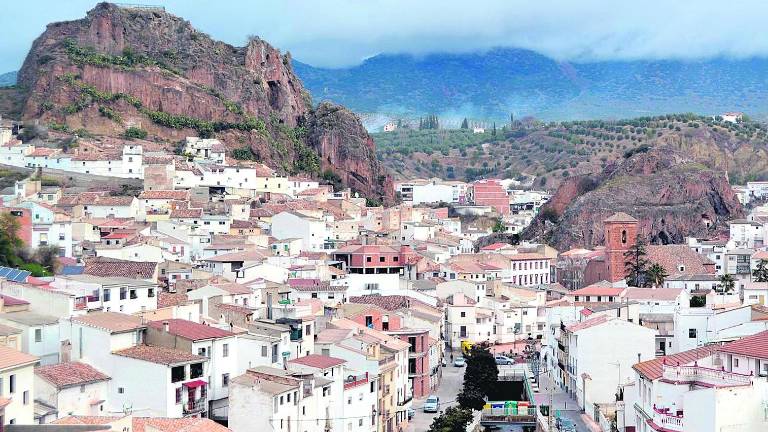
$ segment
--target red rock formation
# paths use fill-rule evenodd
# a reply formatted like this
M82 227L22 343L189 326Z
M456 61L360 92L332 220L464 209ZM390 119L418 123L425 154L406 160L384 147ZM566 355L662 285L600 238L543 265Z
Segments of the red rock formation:
M593 247L604 243L603 220L616 212L626 212L639 220L639 233L654 244L681 243L686 236L708 237L716 235L727 228L727 220L743 217L744 212L724 173L698 164L669 148L657 148L645 153L637 154L619 164L611 164L599 175L592 177L580 177L565 181L523 235L524 238L546 241L562 251L574 247Z
M319 176L320 168L333 170L351 187L367 196L392 200L393 194L388 176L376 159L371 140L356 117L347 111L343 116L328 116L327 111L316 113L311 105L311 98L293 72L289 55L284 55L259 38L252 38L246 47L235 47L216 41L197 31L186 21L158 9L136 9L101 3L80 20L51 24L34 43L19 74L19 85L27 91L23 113L25 119L38 118L45 122L65 123L74 129L84 127L98 134L119 135L129 126L139 124L157 139L169 141L169 146L186 136L197 134L201 129L175 127L153 123L147 111L183 116L207 123L230 149L249 146L260 161L286 173L306 171ZM129 98L99 99L83 94L82 85L90 86L103 95L126 94ZM98 110L102 106L119 114L119 121L108 119ZM230 125L254 124L253 119L261 120L261 127L235 128ZM73 55L72 45L78 50L90 50L84 58ZM75 85L61 78L66 74L77 79ZM325 124L334 120L343 120L343 125ZM314 120L321 116L325 119L321 125ZM131 101L140 101L140 109Z

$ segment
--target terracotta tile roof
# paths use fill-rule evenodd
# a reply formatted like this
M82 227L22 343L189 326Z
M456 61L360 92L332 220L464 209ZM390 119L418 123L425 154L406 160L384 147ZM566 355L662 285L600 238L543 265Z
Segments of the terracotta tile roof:
M28 301L5 295L1 294L0 295L0 303L1 303L6 306L18 306L27 305L31 304Z
M490 251L503 249L506 248L511 247L511 245L507 243L503 243L497 242L480 248L480 250L486 251Z
M675 354L661 357L654 359L638 363L633 365L633 369L648 380L655 380L661 378L663 374L663 366L665 363L669 365L687 365L699 360L707 357L713 354L715 347L704 346Z
M431 307L431 306L419 300L407 296L401 295L364 295L360 296L356 296L350 297L348 301L351 303L355 303L372 304L381 308L391 311L403 308L408 308L412 305L421 305Z
M233 220L231 224L230 223L230 228L239 229L245 229L255 228L259 227L257 221L253 221Z
M147 325L152 328L162 330L165 323L168 323L169 328L168 333L193 341L228 337L234 336L234 333L216 328L208 325L201 324L191 321L180 319L169 319L160 321L152 321Z
M349 329L344 329L328 328L316 334L316 343L336 343L346 339L350 337L353 333L353 331Z
M710 262L707 258L700 255L686 245L648 245L646 248L648 261L652 263L659 263L667 272L671 276L683 274L709 274L714 272L714 265L710 271L704 264ZM683 271L678 268L681 266L685 267Z
M92 206L129 206L134 202L135 197L131 196L97 196L91 200L78 202L81 204Z
M188 291L192 290L208 285L209 281L202 279L183 279L175 281L175 288L177 292L181 293L185 293Z
M606 315L598 315L597 317L591 318L584 321L566 326L566 330L572 332L577 332L583 330L605 323L609 321L613 318Z
M332 286L327 282L321 281L318 279L298 278L287 279L287 283L291 289L304 292L312 292L316 291L331 292L337 292L346 291L347 287L345 286Z
M197 418L193 417L181 418L159 418L132 417L132 432L231 432L231 429L221 425L207 418ZM105 425L119 420L122 417L96 416L70 416L59 419L53 422L53 424L68 425Z
M186 304L188 301L187 293L183 292L171 293L163 291L158 293L157 302L157 308L163 308L182 305ZM176 286L178 290L178 281Z
M601 283L599 282L583 288L569 292L568 295L571 296L618 296L626 289L622 288L614 288L609 285L611 284Z
M125 332L145 327L141 318L133 315L124 314L117 312L105 311L103 312L94 312L83 315L72 317L71 321L79 324L108 331L111 333L116 333Z
M720 347L718 351L732 354L736 354L754 358L768 360L768 330L728 343Z
M203 208L177 208L172 210L169 217L172 218L201 218L203 214Z
M152 190L150 191L145 191L141 192L138 198L141 199L164 199L169 200L188 201L189 197L189 192L181 190Z
M40 358L5 346L0 346L0 370L31 364L37 362Z
M244 251L234 252L226 254L210 257L205 259L205 261L216 262L247 261L261 261L265 259L268 255L265 251L253 250Z
M622 297L631 300L653 300L674 301L681 293L684 289L660 288L656 289L650 288L638 288L630 287L623 293Z
M514 254L506 255L507 258L512 261L535 260L549 260L550 258L538 253L518 253Z
M22 330L17 328L1 324L0 325L0 336L9 336L16 335L22 333Z
M611 216L605 219L604 222L637 222L637 219L626 213L622 212L618 212L616 213L615 213Z
M325 369L340 365L347 362L345 360L333 357L315 354L311 354L311 355L300 357L289 361L289 363L298 364L302 365L316 368L321 369Z
M138 345L132 347L114 352L113 354L159 364L171 365L194 362L207 361L206 357L195 355L189 352L160 346L142 345Z
M87 384L95 382L105 381L112 378L87 364L78 362L70 362L43 366L36 368L35 372L38 376L52 384L59 389Z
M85 263L84 274L106 277L124 277L134 279L153 279L157 263L153 262L128 261L103 257L87 258Z
M42 157L49 156L56 152L58 150L49 148L41 147L37 147L27 156L38 157Z
M228 281L224 279L212 279L210 285L215 287L228 293L232 295L243 295L252 294L253 292L250 288L238 283Z

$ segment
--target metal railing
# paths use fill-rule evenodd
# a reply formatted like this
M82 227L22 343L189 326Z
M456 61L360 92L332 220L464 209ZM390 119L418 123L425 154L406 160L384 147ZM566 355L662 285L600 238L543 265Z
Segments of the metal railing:
M677 366L663 365L663 378L668 380L677 381L693 381L704 382L723 385L751 385L753 377L751 375L747 375L715 369L697 366Z

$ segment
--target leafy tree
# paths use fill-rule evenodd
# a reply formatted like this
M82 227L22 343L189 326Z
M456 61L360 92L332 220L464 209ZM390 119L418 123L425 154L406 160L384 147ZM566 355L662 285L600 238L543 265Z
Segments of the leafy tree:
M50 273L54 273L60 268L58 257L58 248L55 246L40 246L35 252L34 256L34 260L42 266L44 270Z
M467 425L471 422L473 417L471 410L459 407L449 407L439 416L435 417L428 431L429 432L465 432Z
M732 292L735 288L735 281L734 277L730 274L726 273L719 277L719 283L717 287L716 286L716 291L720 293L725 293Z
M768 282L768 260L761 259L758 263L755 269L752 274L756 282Z
M646 271L646 281L655 287L659 287L663 286L664 282L669 275L662 265L657 263L653 263Z
M125 130L124 135L125 139L142 139L146 138L148 134L146 130L136 127L130 127Z
M503 222L500 218L497 218L492 228L492 232L497 233L501 233L506 232L506 227Z
M494 357L487 344L475 344L470 351L466 364L463 388L457 399L460 406L467 409L481 410L485 403L485 398L489 390L493 388L497 385L498 375L498 369Z
M624 253L626 281L629 286L640 287L646 286L646 272L649 264L647 258L646 247L646 243L638 234L633 245Z
M21 260L17 257L17 250L22 246L22 242L18 237L18 233L20 225L16 217L9 213L3 213L0 217L0 265L11 267L17 266L21 264Z

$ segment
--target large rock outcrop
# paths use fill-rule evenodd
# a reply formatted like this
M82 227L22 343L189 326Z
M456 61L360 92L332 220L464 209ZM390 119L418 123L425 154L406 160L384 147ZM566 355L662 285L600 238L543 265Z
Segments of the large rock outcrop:
M539 239L549 243L561 251L574 247L593 247L603 244L603 220L615 212L625 212L638 219L640 232L649 242L658 244L681 243L686 236L712 237L727 229L727 220L744 216L744 212L723 172L708 168L666 146L637 154L625 160L610 164L599 175L574 177L564 182L523 235L526 239Z
M358 151L357 142L373 144L356 117L344 109L344 115L329 116L324 105L315 112L310 97L292 70L290 54L284 55L261 39L252 37L246 47L235 47L215 40L193 28L190 23L159 8L136 8L100 3L81 20L50 24L33 45L19 74L19 84L25 91L23 118L65 124L72 129L85 128L97 134L119 135L129 126L140 126L156 139L168 141L169 146L188 135L216 135L231 149L251 148L254 158L288 174L303 172L318 176L324 168L334 171L354 189L367 196L388 200L393 197L388 178L372 151Z

